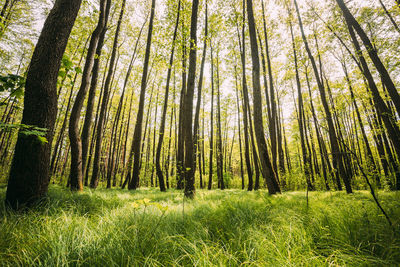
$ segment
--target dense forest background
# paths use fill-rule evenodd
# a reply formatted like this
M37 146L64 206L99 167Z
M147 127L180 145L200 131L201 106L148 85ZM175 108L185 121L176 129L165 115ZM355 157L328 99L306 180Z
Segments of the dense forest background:
M74 190L81 190L83 185L130 188L140 187L183 188L194 182L190 192L197 188L245 188L249 190L265 187L272 193L289 190L351 190L371 187L394 190L400 188L400 172L399 167L400 145L399 117L400 105L398 90L399 8L396 1L377 0L344 2L340 1L256 1L252 3L237 1L200 1L193 19L193 5L187 1L83 1L68 40L58 73L55 98L58 107L50 111L56 115L53 126L24 123L20 124L24 100L24 87L34 49L43 24L52 6L52 1L31 2L10 0L2 2L0 43L1 77L1 118L0 149L1 179L7 181L18 135L33 136L43 147L49 147L49 178L52 183L67 184Z

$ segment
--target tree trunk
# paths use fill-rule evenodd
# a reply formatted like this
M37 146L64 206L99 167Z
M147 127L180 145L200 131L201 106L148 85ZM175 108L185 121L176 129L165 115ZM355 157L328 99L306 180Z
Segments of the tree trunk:
M89 92L86 107L85 117L81 136L82 158L82 167L84 171L90 163L87 163L87 160L89 148L89 137L91 129L93 114L94 104L95 106L96 90L100 66L100 62L105 36L107 29L107 24L108 18L106 18L106 24L103 29L97 45L96 52L97 57L95 57L93 66ZM87 173L85 176L85 185L87 185L86 179ZM85 174L85 171L82 172Z
M298 121L300 138L301 144L302 156L304 167L304 173L306 177L307 190L314 190L313 184L311 183L310 176L311 174L310 169L311 165L311 161L306 149L305 140L305 136L306 134L304 129L305 127L305 123L303 119L304 117L304 109L302 92L301 87L300 78L298 69L297 52L296 46L294 38L292 23L293 22L289 21L290 33L291 33L292 47L293 50L296 81L298 98Z
M393 17L387 9L382 0L379 0L380 4L382 7L385 13L388 17L394 27L398 33L400 33L400 29Z
M194 149L193 138L193 131L192 127L193 123L193 102L196 72L197 48L197 24L198 14L199 0L193 0L192 5L191 25L190 32L190 45L189 60L188 79L187 88L184 101L184 108L185 112L183 120L184 139L185 151L184 167L185 179L185 188L184 193L186 198L193 198L195 193L194 180L194 175L195 171L194 160L195 155L193 153Z
M51 145L54 133L53 130L57 112L57 79L62 57L65 51L69 36L81 5L81 0L57 0L49 14L45 22L41 33L32 57L26 80L23 116L21 123L27 125L31 125L47 129L47 143L42 143L34 136L26 136L20 133L18 137L13 160L10 171L5 203L15 209L24 206L28 206L41 198L47 193L49 181L49 166Z
M260 157L261 167L262 174L266 181L269 193L274 194L280 191L280 187L278 182L277 177L270 160L265 139L264 132L262 110L261 96L260 73L260 69L258 49L257 39L255 26L255 22L253 12L253 5L252 0L247 0L247 10L249 29L250 35L251 51L253 67L253 87L254 123L255 133Z
M223 177L223 159L222 142L222 138L221 117L221 111L220 90L219 69L219 54L218 56L219 51L217 49L217 60L216 64L217 78L216 84L217 82L217 137L217 168L218 186L221 190L225 189ZM213 62L212 48L211 46L211 56Z
M352 193L352 190L350 180L345 171L343 163L343 158L340 149L331 113L326 97L325 89L323 85L313 56L309 47L308 42L305 35L301 18L300 14L296 0L294 0L295 5L299 23L303 41L313 68L318 87L320 93L321 101L323 105L328 125L329 138L330 138L334 169L340 175L336 175L337 179L337 185L339 190L341 190L341 186L339 176L342 178L345 184L347 194L348 193Z
M253 161L255 174L254 185L254 190L258 190L260 186L260 177L259 158L256 147L257 145L254 136L253 124L251 116L251 109L249 103L247 108L248 112L249 123L250 143L252 150Z
M210 125L210 134L209 138L210 142L209 165L209 173L208 190L211 190L212 188L213 167L213 163L214 139L214 63L212 59L211 61L211 104ZM212 45L211 47L211 53L212 51ZM213 55L212 52L211 55Z
M239 93L238 82L237 78L237 74L236 65L235 67L235 76L236 94L237 106L238 116L237 114L238 120L238 125L239 143L240 162L241 184L242 188L242 191L245 187L244 175L243 160L242 146L241 127L240 110Z
M365 131L363 122L362 121L361 116L355 97L349 75L345 64L344 62L342 63L345 75L346 80L348 84L349 89L351 98L355 109L355 111L357 118L361 131L362 136L366 150L367 158L367 165L369 170L373 172L375 172L377 169L369 142ZM376 172L374 175L375 177L376 182L377 180L379 187L380 185L379 174L378 176Z
M277 117L277 107L275 98L275 94L273 78L269 49L267 29L266 29L264 1L262 0L263 27L264 27L265 48L266 54L269 82L270 98L271 110L271 116L269 117L270 139L271 146L272 162L273 167L276 175L278 175L278 171L277 164L277 127L276 123Z
M54 170L55 162L60 149L61 149L61 145L64 138L66 125L67 125L68 118L68 114L70 109L71 102L73 94L73 91L74 87L72 87L71 90L70 95L68 99L68 102L66 107L65 114L62 126L61 126L59 134L56 140L55 147L54 145L52 156L51 155L50 168L51 173L50 175L55 173Z
M136 122L132 144L132 148L134 157L132 179L129 184L128 189L135 189L139 187L139 182L141 154L141 147L140 143L142 138L142 127L143 121L144 105L149 65L153 29L155 8L155 0L152 0L150 20L148 32L144 64L142 78L141 83L141 87L138 112ZM129 162L127 166L130 166Z
M194 155L198 154L199 152L199 160L201 159L198 147L200 146L199 137L200 133L199 128L199 122L200 112L202 93L203 81L204 73L205 59L206 61L208 34L208 7L207 2L206 0L205 15L205 32L204 37L203 52L200 69L200 74L199 78L197 96L197 100L194 120L193 135L194 151ZM201 168L200 166L199 172L200 171L200 186L202 189L202 179ZM194 158L194 168L196 168L196 157L195 155ZM199 164L201 167L201 161Z
M372 44L370 40L360 25L351 13L345 4L343 0L336 0L336 1L341 9L348 25L354 28L354 29L358 34L362 41L364 45L366 50L380 75L396 108L398 115L400 115L400 96L386 68L380 59L376 50Z
M386 105L379 92L372 75L368 67L368 65L360 49L360 46L353 30L352 26L348 22L348 26L349 32L353 42L355 48L357 52L358 57L361 64L361 69L364 75L368 82L368 85L373 97L373 101L376 108L384 123L390 138L392 140L397 156L400 156L400 130L395 120L395 115L391 111Z
M185 15L185 11L184 13L185 8L183 6L182 17L183 17L182 22L181 28L182 40L182 56L181 60L182 64L182 81L179 108L179 117L177 138L176 163L176 171L177 189L184 189L184 136L183 129L184 105L186 92L187 82L187 69L186 64L187 60L186 55L186 38Z
M159 133L159 138L156 155L156 171L159 181L160 189L163 193L166 189L164 181L163 172L160 164L161 152L162 147L164 138L166 117L168 105L169 91L172 67L174 60L175 47L180 16L180 11L181 1L179 0L178 5L177 11L177 15L175 27L173 35L171 54L168 67L166 86L164 98L164 103L163 108L160 128Z
M104 93L102 101L102 105L100 111L99 119L96 131L97 133L96 139L95 154L93 164L93 169L90 186L92 188L97 188L98 184L100 167L100 161L102 145L103 135L103 129L105 121L106 111L109 99L110 89L114 72L114 66L117 56L118 40L120 32L122 21L124 15L126 0L123 0L119 17L115 34L111 57L107 76L104 87Z
M238 32L239 41L239 45L241 48L242 77L243 105L242 103L243 109L244 137L245 144L244 149L245 147L245 159L248 178L248 191L253 190L253 176L251 163L250 158L250 152L249 143L250 139L249 134L249 111L248 113L249 100L247 83L246 72L246 59L245 36L246 4L246 0L243 0L243 6L242 10L243 16L242 34L241 39Z
M328 179L327 169L330 174L337 175L337 173L332 174L332 169L327 152L326 145L320 130L315 109L313 103L312 97L311 88L308 75L308 71L306 68L306 77L307 85L310 101L310 105L313 119L314 127L316 132L318 145L321 158L321 162L323 174L326 190L329 191L330 189Z
M155 102L154 121L153 133L152 150L152 158L153 158L152 162L151 179L151 187L155 186L154 185L154 176L155 158L155 153L156 133L157 123L158 105L159 91L157 90L156 100ZM156 183L156 187L157 185L157 180ZM164 182L163 180L162 182Z
M69 123L69 136L71 148L71 156L70 181L71 190L76 191L83 191L82 150L82 144L80 139L79 122L84 101L88 90L93 67L96 49L104 27L110 11L111 1L101 0L100 3L100 11L98 23L93 33L92 34L86 58L85 66L83 72L81 85L76 97L75 102L72 108Z

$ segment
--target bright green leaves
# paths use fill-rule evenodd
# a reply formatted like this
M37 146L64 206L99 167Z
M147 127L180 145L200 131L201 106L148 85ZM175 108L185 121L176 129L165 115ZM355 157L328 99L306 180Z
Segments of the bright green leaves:
M74 79L74 75L77 74L81 74L83 73L82 69L78 66L75 66L75 65L71 59L66 55L64 55L62 60L60 69L58 75L59 79L58 82L58 86L62 86L60 85L68 78L72 86L72 82Z
M19 99L23 97L24 93L24 88L26 80L24 77L18 75L12 74L7 74L9 75L0 76L0 93L3 92L7 92L11 93L9 97L15 97Z
M8 124L0 123L0 130L3 131L12 131L18 129L20 134L26 136L34 136L36 137L38 142L43 145L44 144L48 143L48 139L47 141L46 136L48 130L45 128L41 128L39 127L22 124Z

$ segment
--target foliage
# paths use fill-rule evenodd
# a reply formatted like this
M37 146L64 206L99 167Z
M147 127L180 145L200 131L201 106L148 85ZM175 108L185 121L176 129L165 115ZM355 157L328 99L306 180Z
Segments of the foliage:
M24 94L24 90L25 82L26 81L25 77L13 74L10 74L6 75L0 75L0 93L7 92L9 93L9 97L11 97L22 98ZM2 105L6 104L4 100L1 104Z
M400 263L400 239L398 233L393 233L375 206L367 192L357 192L351 196L341 193L310 193L310 206L306 207L305 193L294 192L272 197L264 191L248 192L235 190L219 191L197 191L196 201L185 201L183 211L181 191L161 193L154 189L142 189L134 192L101 189L96 191L87 190L81 194L74 194L65 189L53 186L48 197L41 206L27 213L15 213L5 210L4 206L0 208L0 263L5 266L49 266L62 265L85 266L234 266L243 265L268 266L329 266L333 265L366 266L394 266ZM398 229L400 221L399 194L381 192L380 197ZM0 188L0 199L4 198L5 190Z
M21 124L8 124L0 123L0 130L3 131L7 131L18 130L19 128L19 133L25 136L36 136L38 141L42 144L48 143L47 138L46 140L47 129L29 125Z
M61 62L61 67L59 71L58 76L60 79L58 84L59 86L62 85L63 81L67 78L70 80L71 84L73 84L73 80L75 73L80 74L82 73L82 69L78 66L74 66L74 64L70 58L66 55L64 55Z

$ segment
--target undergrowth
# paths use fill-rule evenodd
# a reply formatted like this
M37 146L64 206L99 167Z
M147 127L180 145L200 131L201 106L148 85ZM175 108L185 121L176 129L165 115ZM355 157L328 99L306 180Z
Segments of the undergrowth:
M294 192L270 197L265 191L249 192L234 190L197 191L195 200L184 200L181 192L172 190L164 194L155 189L142 189L135 191L101 189L94 191L87 189L82 193L76 194L57 186L52 186L47 199L41 206L29 212L19 213L9 211L4 208L5 187L0 189L0 266L196 266L236 266L240 265L265 266L398 266L400 262L400 193L379 192L379 198L394 223L395 231L390 228L367 192L359 192L349 195L339 192L311 192L308 208L304 192Z

